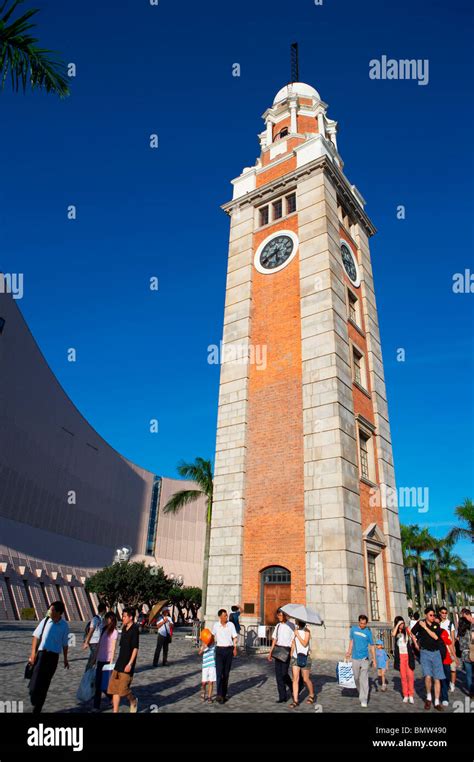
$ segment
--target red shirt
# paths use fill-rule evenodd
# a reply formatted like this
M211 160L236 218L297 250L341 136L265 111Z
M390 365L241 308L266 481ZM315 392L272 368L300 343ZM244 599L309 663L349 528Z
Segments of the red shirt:
M446 656L444 660L443 659L443 664L448 665L452 663L452 658L448 647L451 646L452 642L447 631L445 629L441 629L441 636L443 641L446 646Z

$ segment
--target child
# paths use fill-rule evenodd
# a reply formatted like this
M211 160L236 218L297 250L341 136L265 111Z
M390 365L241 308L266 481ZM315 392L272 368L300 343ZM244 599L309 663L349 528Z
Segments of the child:
M207 686L207 699L210 704L212 702L213 690L216 679L216 667L215 644L214 637L211 637L207 646L203 643L198 653L203 656L201 690L201 698L204 702L206 699L206 684Z
M381 685L381 689L384 693L386 691L387 685L385 677L387 667L388 657L383 645L383 641L379 639L376 642L376 660L378 671L378 675L380 679Z

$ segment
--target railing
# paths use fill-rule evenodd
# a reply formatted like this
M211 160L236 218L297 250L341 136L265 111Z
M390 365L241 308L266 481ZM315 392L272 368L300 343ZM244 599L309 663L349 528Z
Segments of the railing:
M371 630L374 641L374 643L378 640L383 640L383 646L387 654L389 655L393 654L393 639L391 633L392 629L391 625L382 625L373 622L368 624L368 628Z

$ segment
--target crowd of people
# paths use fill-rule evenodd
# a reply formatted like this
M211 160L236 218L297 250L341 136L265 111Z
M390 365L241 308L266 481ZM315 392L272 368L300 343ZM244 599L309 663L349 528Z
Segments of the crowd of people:
M415 665L419 660L426 690L424 708L441 711L449 705L449 693L455 689L458 666L464 670L467 694L473 697L472 667L474 659L474 618L469 608L462 608L457 626L450 620L446 606L437 611L429 605L425 610L423 619L416 612L407 624L402 616L395 617L391 637L391 647L388 654L382 640L374 640L366 615L360 614L357 625L351 626L344 660L351 668L361 706L367 708L369 699L369 672L371 664L376 672L374 687L384 692L388 689L387 673L392 655L394 669L400 673L401 696L404 703L415 704ZM114 714L118 712L122 697L128 701L132 713L138 711L138 700L131 689L139 651L139 628L135 620L135 610L127 607L122 612L122 628L119 639L116 614L101 603L96 614L87 626L83 646L89 653L83 680L93 680L90 692L91 711L99 713L103 694L111 699ZM290 702L289 708L297 709L303 689L307 689L307 703L314 704L316 697L311 672L314 663L311 630L303 620L291 621L284 611L279 608L267 660L274 663L278 703ZM33 633L31 651L25 674L29 679L29 691L34 714L41 712L62 651L65 669L69 669L68 653L69 627L63 617L65 604L56 600ZM228 698L228 689L233 660L238 653L240 606L233 606L230 614L223 608L218 611L218 619L211 629L201 632L202 673L200 697L204 701L224 704ZM152 666L158 668L161 654L163 667L168 666L168 651L173 631L173 623L169 609L163 608L157 622L157 642Z

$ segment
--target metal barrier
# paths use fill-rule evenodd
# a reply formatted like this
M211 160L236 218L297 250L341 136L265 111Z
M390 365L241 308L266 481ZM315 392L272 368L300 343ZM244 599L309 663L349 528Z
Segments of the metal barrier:
M248 653L262 653L269 652L271 647L274 625L253 625L245 627L245 630L243 646Z
M385 650L388 655L393 655L393 640L391 632L393 628L389 625L380 625L376 623L367 624L373 634L374 643L379 639L383 641L383 646Z
M192 625L192 635L193 643L195 647L200 647L201 643L200 639L200 635L203 628L202 622L199 620L195 620Z

